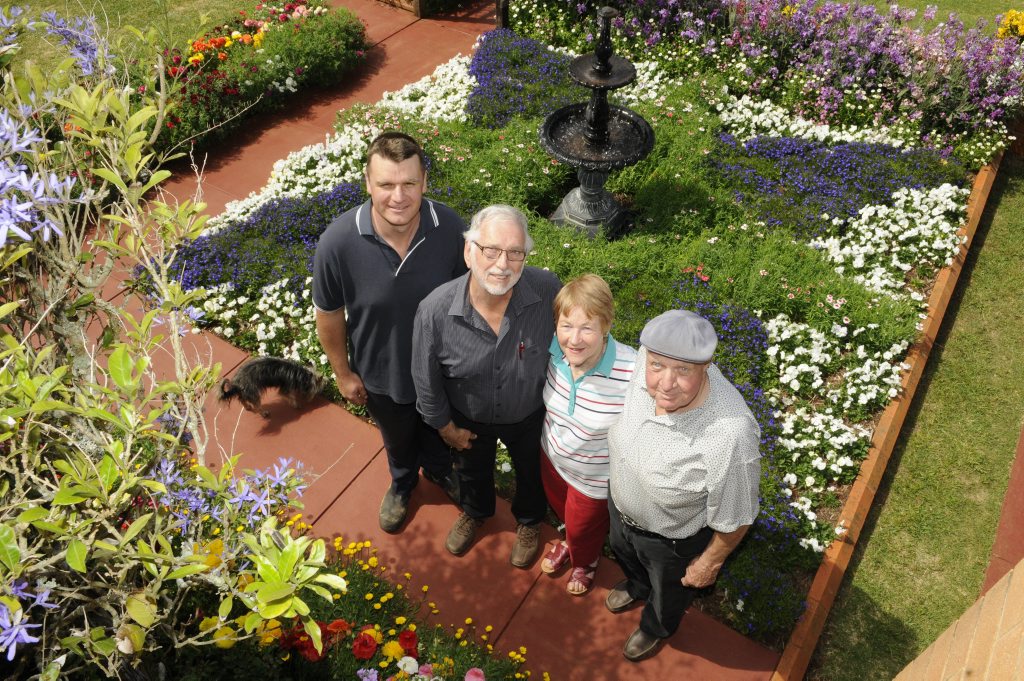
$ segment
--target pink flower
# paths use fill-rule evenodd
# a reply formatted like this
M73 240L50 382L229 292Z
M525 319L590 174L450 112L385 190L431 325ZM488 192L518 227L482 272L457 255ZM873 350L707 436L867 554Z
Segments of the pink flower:
M420 665L418 672L421 675L429 677L432 676L432 664L428 663Z
M485 681L485 677L483 671L479 668L470 668L467 672L464 678L464 681Z

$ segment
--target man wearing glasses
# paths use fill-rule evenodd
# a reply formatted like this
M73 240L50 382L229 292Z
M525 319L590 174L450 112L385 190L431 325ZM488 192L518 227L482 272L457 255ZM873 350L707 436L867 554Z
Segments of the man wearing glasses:
M562 284L552 273L524 265L532 244L525 215L509 205L492 205L475 214L465 235L464 256L471 272L436 289L419 304L414 326L412 371L417 393L417 406L427 424L437 429L446 443L459 454L455 461L463 510L446 539L446 549L458 556L470 549L478 528L495 513L494 465L498 438L508 449L515 470L516 492L511 507L518 524L510 562L521 569L530 566L540 545L538 524L545 516L546 502L540 476L539 443L545 412L542 395L549 346L554 333L553 302Z

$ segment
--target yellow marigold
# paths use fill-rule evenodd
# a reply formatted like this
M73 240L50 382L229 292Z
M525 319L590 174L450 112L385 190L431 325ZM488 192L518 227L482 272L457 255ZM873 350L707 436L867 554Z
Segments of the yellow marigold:
M395 618L395 623L400 626L405 624L407 620L407 618L403 616L400 616Z
M212 569L217 567L222 564L223 560L224 545L222 540L218 538L203 545L194 545L193 550L195 554L203 557L203 563Z
M259 623L255 630L256 633L259 638L259 644L262 646L267 646L272 644L282 636L281 622L275 618L271 620Z
M397 640L390 640L384 644L381 650L382 654L387 658L394 660L399 659L405 655L404 650L401 645Z

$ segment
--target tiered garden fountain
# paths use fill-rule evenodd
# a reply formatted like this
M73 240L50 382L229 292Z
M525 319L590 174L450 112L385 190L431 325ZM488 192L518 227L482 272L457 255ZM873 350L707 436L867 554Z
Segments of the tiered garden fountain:
M540 129L540 143L553 158L577 169L580 185L567 194L551 218L556 223L572 225L593 235L597 234L603 224L606 235L616 235L622 228L626 218L626 211L604 187L609 172L637 163L649 154L654 145L654 133L650 125L638 114L624 107L608 103L608 92L629 85L636 78L636 70L631 62L614 54L610 38L611 22L620 13L610 6L598 9L599 35L595 51L577 58L570 64L570 73L575 80L592 91L589 102L565 106L547 115Z

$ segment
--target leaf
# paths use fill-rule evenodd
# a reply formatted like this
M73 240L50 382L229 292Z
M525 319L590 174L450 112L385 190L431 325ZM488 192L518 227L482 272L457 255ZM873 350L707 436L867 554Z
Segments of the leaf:
M103 488L104 492L108 492L114 483L119 478L120 474L117 466L112 457L105 454L97 469L100 481L103 483Z
M128 189L122 178L108 168L95 167L91 169L94 174L112 184L120 190L122 194L127 194Z
M69 566L75 570L84 573L86 570L86 559L88 552L88 548L86 544L78 539L72 539L68 545L65 558Z
M257 598L264 603L271 603L281 599L290 597L295 591L294 585L287 583L277 583L275 584L266 584L257 590Z
M314 581L326 584L335 590L341 592L347 591L347 584L346 580L338 575L327 573L316 576Z
M209 569L209 566L204 563L194 563L180 567L170 572L165 578L169 580L178 579L205 571Z
M17 518L17 522L22 523L30 523L48 516L49 510L41 506L37 506L24 510Z
M56 506L73 505L81 502L89 498L80 494L83 489L81 486L72 486L70 487L62 487L54 497L51 503Z
M122 539L122 543L126 543L132 540L145 527L149 520L153 515L153 513L147 513L134 520L126 531Z
M233 598L229 596L221 602L218 611L218 615L221 620L227 620L233 607Z
M111 543L104 540L95 540L93 543L93 551L103 551L111 553L116 553L120 551L119 547Z
M292 599L286 599L286 600L271 604L261 605L257 608L259 613L264 619L272 619L281 616L291 608L292 603Z
M315 648L318 653L322 652L322 644L320 628L317 622L311 619L308 619L303 622L304 629L309 636L313 643Z
M8 315L14 310L18 308L20 304L17 300L13 302L10 302L0 305L0 320Z
M63 534L65 530L63 526L52 522L40 520L38 521L32 521L31 525L38 530L49 532L59 535Z
M125 345L119 345L111 354L108 361L108 367L111 377L119 388L126 390L134 385L132 378L132 373L133 363Z
M14 571L19 564L21 559L21 554L17 542L17 538L13 528L6 525L0 525L0 560L9 570Z
M127 597L126 604L126 608L130 617L144 627L149 628L156 620L156 606L151 602L141 593L135 593Z
M308 584L304 587L311 590L329 602L333 602L333 597L331 592L327 589L323 587L313 584Z

